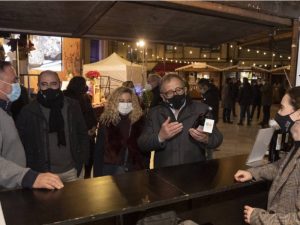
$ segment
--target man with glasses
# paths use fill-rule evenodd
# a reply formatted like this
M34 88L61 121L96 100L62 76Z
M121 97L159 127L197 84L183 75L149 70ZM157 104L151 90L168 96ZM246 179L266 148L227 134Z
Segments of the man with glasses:
M14 188L18 187L33 188L59 189L64 186L58 176L50 173L38 173L29 168L26 168L26 162L24 150L13 120L11 116L10 107L12 102L19 98L21 91L20 85L17 78L16 72L10 63L5 61L0 61L0 188Z
M64 96L61 90L61 83L57 73L49 70L41 73L38 78L38 84L39 90L37 95L37 99L33 101L24 107L18 117L17 126L23 144L25 149L27 162L28 166L40 172L51 172L56 174L65 182L72 181L83 177L83 164L88 161L89 147L88 131L79 105L77 101Z
M147 152L155 150L154 164L156 168L194 162L199 161L206 160L206 149L212 149L216 148L221 144L223 139L222 135L216 127L215 125L211 134L206 133L198 129L192 128L195 121L200 114L204 114L208 110L208 106L202 103L193 101L187 96L187 89L184 85L184 80L179 76L175 74L169 74L162 78L160 90L163 103L151 109L148 116L146 125L138 141L139 146L141 150Z

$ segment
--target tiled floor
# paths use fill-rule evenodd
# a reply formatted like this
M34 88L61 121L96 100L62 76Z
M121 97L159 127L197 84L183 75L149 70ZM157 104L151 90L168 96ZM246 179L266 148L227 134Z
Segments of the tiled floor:
M244 154L248 154L251 150L255 140L257 132L261 127L257 124L262 120L256 120L256 118L253 120L250 126L245 125L243 126L239 126L237 125L239 117L233 118L234 123L232 124L223 123L221 118L217 126L222 133L224 138L222 145L218 149L218 150L214 152L214 158L221 158L236 155ZM278 105L274 105L271 109L271 118L273 118L278 109ZM259 118L262 119L262 112ZM221 108L220 115L222 111Z

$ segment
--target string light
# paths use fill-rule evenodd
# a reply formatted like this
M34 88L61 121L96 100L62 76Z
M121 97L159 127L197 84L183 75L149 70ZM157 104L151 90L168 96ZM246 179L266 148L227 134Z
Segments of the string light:
M177 47L175 45L174 50L177 50Z
M263 66L267 67L267 64L266 64Z
M258 55L260 51L258 50L256 52Z
M265 52L262 54L266 55L268 53Z
M274 65L275 69L277 66L278 65Z
M205 54L202 56L205 58L208 56Z
M284 56L280 55L280 59L281 58Z
M243 61L242 64L243 65L246 63Z
M190 54L194 53L190 50L189 53Z
M232 63L233 61L231 58L230 62Z
M253 66L256 66L256 63L253 63Z
M239 50L242 50L242 47L240 45Z
M230 48L233 48L233 45L230 45Z
M291 58L289 55L288 57L289 61Z
M252 50L248 49L247 48L247 52L250 52Z
M219 62L220 58L220 57L218 57L217 59Z
M277 55L274 53L271 55L274 57Z

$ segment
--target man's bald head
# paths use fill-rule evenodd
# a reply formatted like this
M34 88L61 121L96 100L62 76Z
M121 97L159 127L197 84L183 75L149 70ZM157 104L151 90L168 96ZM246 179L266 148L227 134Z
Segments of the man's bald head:
M38 78L38 85L40 90L45 90L49 88L56 89L60 88L61 86L60 78L59 77L57 72L49 70L48 70L41 72Z

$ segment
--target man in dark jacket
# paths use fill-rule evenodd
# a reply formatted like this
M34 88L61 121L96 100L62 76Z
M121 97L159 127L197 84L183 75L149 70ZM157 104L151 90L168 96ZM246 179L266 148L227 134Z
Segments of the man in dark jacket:
M252 96L252 90L247 78L243 78L243 83L241 88L240 89L239 94L238 101L240 105L240 120L238 124L239 125L243 125L243 121L245 118L245 114L247 114L247 125L250 125L250 107Z
M88 133L80 107L77 101L71 99L62 95L64 94L60 91L61 83L57 73L52 71L45 71L40 74L38 82L39 90L37 99L24 107L18 117L17 126L21 139L25 149L27 164L30 168L40 172L52 172L58 175L64 181L71 181L83 176L82 169L83 165L88 158L89 148L89 144Z
M207 104L208 105L212 108L212 116L216 123L218 122L219 108L219 90L217 87L210 83L208 79L203 78L199 80L198 85L203 98L203 103Z
M255 111L256 107L257 109L257 120L259 119L261 108L261 92L260 87L261 89L260 82L261 81L252 80L251 84L252 90L252 101L251 106L252 104L251 111L251 119L252 121Z
M216 148L222 143L223 137L215 125L214 125L211 135L198 128L192 128L195 121L199 115L208 112L208 105L198 102L192 101L186 96L187 91L182 78L175 74L169 74L162 78L160 91L163 103L151 109L148 116L145 128L138 140L138 143L141 150L145 152L149 152L155 149L154 166L157 167L163 167L206 160L206 149L212 149Z

